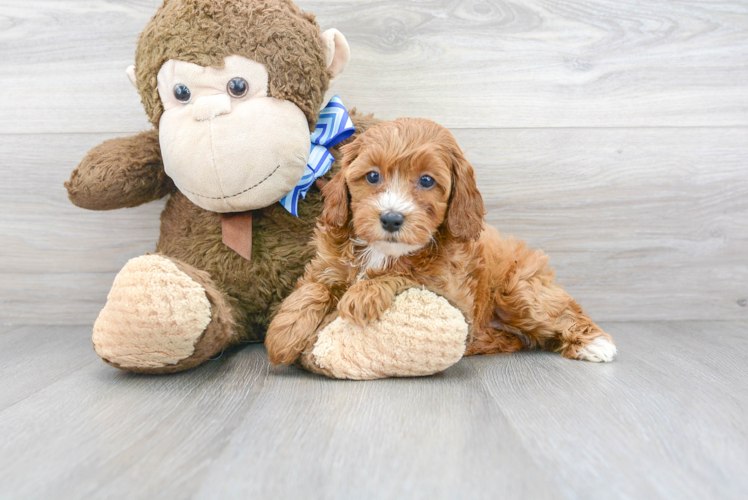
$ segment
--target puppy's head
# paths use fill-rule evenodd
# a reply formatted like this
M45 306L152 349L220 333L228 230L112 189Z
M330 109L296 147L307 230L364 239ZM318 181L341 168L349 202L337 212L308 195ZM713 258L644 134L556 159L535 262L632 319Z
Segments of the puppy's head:
M342 150L344 157L341 171L324 187L325 205L321 221L330 228L350 229L355 237L382 254L394 258L417 251L430 243L437 233L444 232L446 236L465 241L477 238L482 230L482 223L485 212L483 201L477 188L473 168L467 161L451 133L436 123L423 119L402 118L394 121L382 123L370 129Z

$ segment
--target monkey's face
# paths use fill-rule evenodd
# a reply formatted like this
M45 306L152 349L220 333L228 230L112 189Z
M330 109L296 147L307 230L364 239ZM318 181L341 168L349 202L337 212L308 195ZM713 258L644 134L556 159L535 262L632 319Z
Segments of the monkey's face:
M225 68L218 69L170 59L163 65L157 76L158 91L164 108L159 124L161 150L166 172L184 195L201 208L216 212L238 212L266 207L279 200L294 188L302 176L310 151L310 132L306 116L294 103L268 97L268 73L264 65L245 57L234 55L225 58Z

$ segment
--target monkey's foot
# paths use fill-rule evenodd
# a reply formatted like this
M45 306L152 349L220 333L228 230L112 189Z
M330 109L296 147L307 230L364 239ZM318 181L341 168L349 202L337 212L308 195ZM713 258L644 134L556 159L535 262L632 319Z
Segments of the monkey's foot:
M147 373L171 373L198 365L230 344L232 327L229 307L221 294L215 287L207 274L183 263L160 255L147 255L130 260L116 277L106 303L94 325L92 340L96 351L107 363L124 370Z
M463 314L445 299L429 291L417 289L409 289L397 296L388 310L384 312L380 319L362 327L338 317L320 330L313 345L302 354L301 363L305 368L334 378L364 380L391 377L407 377L431 375L443 371L459 361L465 351L468 327Z

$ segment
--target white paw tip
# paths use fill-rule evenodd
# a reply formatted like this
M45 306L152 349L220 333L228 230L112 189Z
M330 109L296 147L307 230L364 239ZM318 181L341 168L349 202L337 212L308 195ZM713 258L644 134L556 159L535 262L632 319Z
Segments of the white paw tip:
M577 358L583 360L594 362L609 362L613 360L617 352L616 346L609 340L603 337L597 337L590 343L579 350Z

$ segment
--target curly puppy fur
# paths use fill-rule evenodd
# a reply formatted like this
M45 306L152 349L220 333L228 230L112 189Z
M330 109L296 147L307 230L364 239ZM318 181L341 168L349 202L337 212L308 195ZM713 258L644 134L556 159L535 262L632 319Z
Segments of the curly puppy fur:
M472 336L466 354L486 354L516 351L528 346L561 352L564 357L609 362L616 351L611 338L586 316L578 304L556 283L546 255L512 238L502 239L497 230L484 223L484 203L476 185L474 172L450 132L432 121L420 119L400 119L377 125L343 149L345 159L340 173L323 189L326 204L314 237L317 253L293 293L286 299L267 332L266 343L272 363L293 364L308 346L324 316L336 307L342 317L358 324L366 324L380 317L398 293L412 287L425 287L441 295L462 311L471 327ZM402 219L401 226L387 228L385 215L398 214ZM603 356L595 356L602 344L606 350Z

